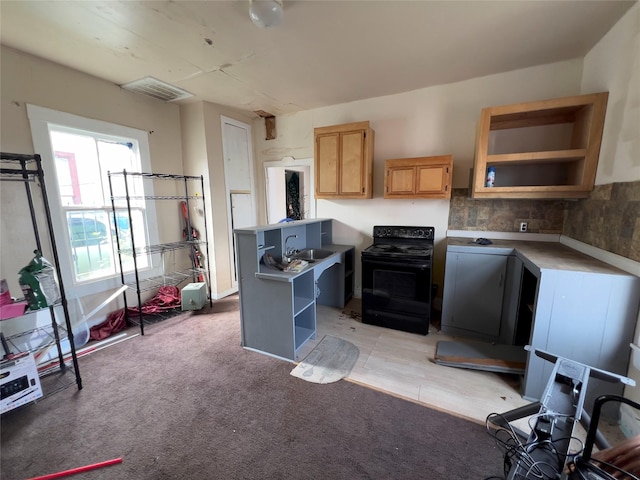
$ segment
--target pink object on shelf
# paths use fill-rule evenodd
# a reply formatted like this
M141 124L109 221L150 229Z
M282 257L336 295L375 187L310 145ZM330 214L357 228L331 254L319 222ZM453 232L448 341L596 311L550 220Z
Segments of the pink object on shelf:
M27 307L27 302L17 302L13 303L0 305L0 320L4 320L16 317L23 315Z
M13 301L11 297L6 279L0 279L0 305L4 305L12 303Z

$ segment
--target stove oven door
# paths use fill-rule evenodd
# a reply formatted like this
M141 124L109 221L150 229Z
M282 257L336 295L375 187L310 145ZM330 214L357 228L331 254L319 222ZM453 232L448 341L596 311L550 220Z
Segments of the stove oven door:
M427 260L379 259L362 256L362 322L415 333L427 334L430 319L431 299L431 285L432 279L431 262Z

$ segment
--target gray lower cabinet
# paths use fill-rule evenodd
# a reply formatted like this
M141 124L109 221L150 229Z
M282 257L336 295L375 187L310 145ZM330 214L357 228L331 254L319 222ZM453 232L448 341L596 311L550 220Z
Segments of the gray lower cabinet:
M492 341L496 340L500 337L504 294L507 274L508 255L486 253L467 253L447 251L446 260L441 328L444 333L464 335Z
M242 346L288 360L296 360L297 351L311 338L316 335L316 303L342 308L353 293L353 270L355 251L353 246L332 244L332 219L308 220L234 230L237 253L237 264L240 304ZM333 252L329 256L311 263L301 272L289 273L281 271L265 262L267 254L277 263L281 263L286 247L301 250L307 248L321 248Z
M627 374L630 355L630 348L640 309L640 278L557 243L498 241L487 247L469 245L468 239L448 239L443 299L442 332L511 345L530 345L537 349L600 369L623 375ZM530 400L540 400L554 365L529 352L521 388L523 397ZM597 396L606 394L619 395L623 394L623 385L591 379L588 386L586 406L590 411Z
M571 360L621 375L627 375L630 355L630 347L638 317L638 306L640 302L640 278L626 274L613 274L550 269L539 269L525 262L523 270L523 283L528 275L536 278L528 288L535 288L535 293L529 339L528 343L534 347ZM522 392L524 399L540 399L553 368L551 363L529 352ZM624 385L591 378L587 389L586 406L590 412L594 400L601 395L623 395ZM520 315L528 309L522 304L517 322L525 321ZM523 287L521 294L523 299L532 294ZM613 417L616 406L612 405L606 413Z

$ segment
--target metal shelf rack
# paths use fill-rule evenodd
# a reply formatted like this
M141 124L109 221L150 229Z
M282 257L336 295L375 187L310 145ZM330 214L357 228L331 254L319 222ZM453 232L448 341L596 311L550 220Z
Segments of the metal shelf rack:
M9 336L5 340L16 350L25 349L23 340L27 336L39 335L43 340L33 347L28 347L28 352L36 354L54 347L57 349L57 360L52 361L46 368L38 368L44 395L45 397L76 383L78 390L83 389L76 352L74 338L63 281L59 276L58 283L60 294L60 301L47 307L51 318L51 326L40 327ZM0 152L0 181L22 182L25 186L26 198L28 203L36 249L42 252L42 241L36 215L33 188L38 188L42 197L42 207L44 211L49 242L56 271L60 272L60 263L53 229L40 154L21 154ZM60 326L56 320L55 310L58 306L63 308L64 324ZM61 341L65 338L69 341L70 351L67 355L62 353ZM37 311L27 310L23 315L30 315ZM11 353L23 353L21 350Z
M141 334L144 335L144 323L142 293L156 290L163 286L179 286L188 282L196 282L201 276L207 284L210 307L212 303L211 285L208 276L210 269L207 230L207 221L204 191L204 180L202 175L198 176L140 172L129 172L124 170L120 172L108 172L113 214L116 219L117 206L128 211L129 233L127 239L130 246L124 247L121 243L122 237L118 223L114 221L122 284L135 289L137 297L137 323L130 316L125 293L124 298L124 311L128 323L133 322L139 325ZM132 203L138 203L143 201L179 201L186 202L187 224L192 225L190 214L190 203L197 203L201 208L204 221L204 232L202 238L194 238L191 228L186 228L187 236L183 240L136 247L133 229ZM180 182L183 194L173 195L140 195L135 192L131 193L131 181L138 178L153 180ZM182 251L190 252L191 268L177 268L167 272L164 268L164 255L169 252ZM138 258L145 255L160 255L163 269L162 275L141 276ZM134 281L125 281L123 262L124 255L133 259ZM204 265L197 266L193 252L200 247L204 248ZM190 188L196 183L203 195L190 195ZM114 183L118 180L122 182L118 194L114 193L116 189Z

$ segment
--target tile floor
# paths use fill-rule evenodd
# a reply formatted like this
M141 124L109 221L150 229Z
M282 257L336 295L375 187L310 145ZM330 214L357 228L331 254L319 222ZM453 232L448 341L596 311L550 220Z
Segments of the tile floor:
M425 336L364 324L360 320L359 300L354 299L343 310L319 305L317 309L317 338L309 341L300 351L298 360L302 360L324 335L332 335L349 341L357 346L360 352L359 358L348 379L425 405L483 423L490 413L503 413L530 403L521 397L519 390L520 376L444 366L434 363L437 341L454 339L440 332L437 324L431 326L429 334ZM612 445L624 437L617 426L604 425L601 420L602 431ZM513 423L517 427L527 432L526 418ZM586 432L579 426L575 432L577 436L584 438Z

